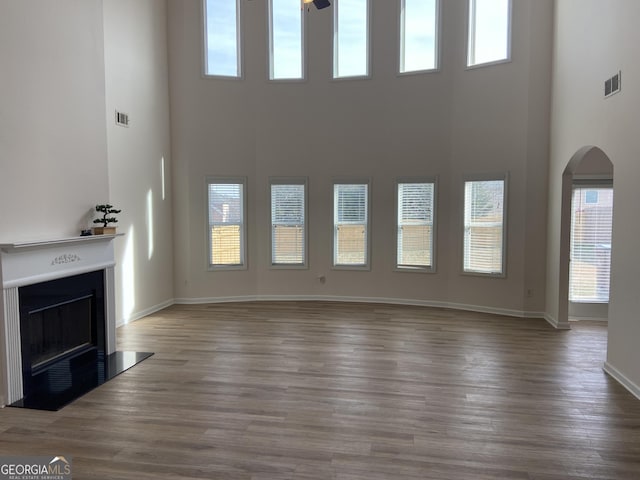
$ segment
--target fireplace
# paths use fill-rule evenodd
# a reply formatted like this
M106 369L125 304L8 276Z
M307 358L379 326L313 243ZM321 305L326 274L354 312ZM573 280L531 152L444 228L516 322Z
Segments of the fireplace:
M115 352L114 241L117 235L104 235L47 241L0 244L0 283L2 290L0 297L0 406L7 405L50 410L56 410L110 379L151 355L145 352Z
M41 375L61 362L95 351L97 355L105 355L104 328L104 271L96 271L19 287L21 347L24 397L28 397L38 390L38 380Z

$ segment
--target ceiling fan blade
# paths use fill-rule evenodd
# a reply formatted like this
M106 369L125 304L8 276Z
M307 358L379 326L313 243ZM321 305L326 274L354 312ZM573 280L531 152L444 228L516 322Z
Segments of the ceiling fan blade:
M331 5L329 0L313 0L314 5L315 5L318 10L321 9L328 7Z

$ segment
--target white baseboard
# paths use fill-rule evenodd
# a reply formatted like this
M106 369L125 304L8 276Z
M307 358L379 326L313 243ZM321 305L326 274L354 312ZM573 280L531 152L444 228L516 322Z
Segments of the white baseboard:
M623 386L632 394L637 398L640 399L640 387L632 381L616 368L608 362L605 362L603 369L604 371Z
M579 316L570 316L568 321L588 321L597 322L608 323L608 318L599 317Z
M556 329L561 330L570 330L571 328L569 322L560 322L554 317L549 314L545 313L542 318L543 318L552 326Z
M122 318L117 321L116 326L117 327L130 323L157 312L172 305L176 303L173 298L166 301L143 310L136 312L132 314L127 318Z
M521 318L546 318L544 312L531 312L483 306L437 301L375 297L334 296L320 295L250 295L246 296L191 298L178 298L174 300L176 304L190 305L216 303L267 301L318 301L362 303L387 304L431 307L493 314Z

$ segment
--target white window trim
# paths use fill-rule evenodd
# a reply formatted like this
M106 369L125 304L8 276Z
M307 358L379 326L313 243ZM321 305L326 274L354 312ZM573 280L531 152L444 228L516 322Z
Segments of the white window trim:
M508 11L508 18L509 16L507 35L507 57L503 59L487 62L471 64L472 54L475 50L475 23L472 27L471 20L471 9L475 7L475 0L468 0L467 3L468 8L467 15L467 49L466 70L470 70L498 65L512 62L512 42L513 8L513 0L508 0L509 4Z
M572 187L572 200L573 198L575 189L579 188L584 189L592 188L597 189L609 189L613 190L613 177L608 175L592 175L588 174L582 175L578 174L574 176ZM605 302L601 301L584 301L572 300L570 297L569 302L578 305L608 305L611 300ZM571 215L572 219L571 226L573 231L573 199L572 201L572 208ZM570 236L573 237L573 232L570 232ZM571 295L571 289L568 294Z
M367 177L341 177L332 179L332 213L331 217L332 221L332 270L371 271L371 227L372 223L371 206L371 195L372 191L371 184L371 178ZM365 253L366 261L365 265L351 265L335 264L336 258L335 223L335 185L342 184L367 184L367 237L365 246L367 251Z
M371 78L372 67L371 42L371 0L367 0L367 34L366 39L367 45L366 60L367 70L366 74L361 75L341 76L335 76L338 69L338 49L337 38L338 36L337 21L340 0L334 0L333 3L332 44L332 80L337 81L343 81L369 79Z
M248 270L247 241L248 236L247 207L247 200L248 196L247 185L247 177L243 176L207 176L205 184L205 226L205 230L207 250L206 261L208 271L221 271L244 270ZM214 265L210 263L212 250L209 217L209 184L243 184L243 219L240 250L242 263L238 265Z
M507 278L508 266L507 262L508 228L509 183L509 172L497 174L478 174L464 175L461 184L461 196L462 200L461 205L461 244L460 248L461 256L460 269L461 275L476 277L504 279ZM465 204L464 200L465 190L465 183L471 181L504 181L504 185L502 235L502 272L498 273L489 273L470 271L466 271L464 267L464 251L465 229Z
M309 268L309 252L308 201L308 177L269 177L269 226L270 224L269 242L270 268L276 270L304 270ZM272 231L273 226L271 222L271 211L272 207L271 200L271 185L304 185L304 260L302 264L281 264L273 263L273 242Z
M268 0L267 31L268 38L267 47L267 77L269 82L284 83L297 83L306 82L308 73L307 70L308 45L307 38L307 23L306 12L307 8L303 6L301 18L302 37L301 68L302 78L273 78L273 62L274 58L273 53L273 32L271 28L272 24L272 0Z
M438 176L427 176L425 177L397 177L395 181L394 190L394 206L395 216L394 235L395 239L394 264L395 264L394 271L406 273L437 273L437 220L438 198ZM433 196L432 229L432 266L406 266L398 265L397 261L398 243L398 225L399 221L398 214L398 199L399 183L433 183L434 187Z
M399 27L397 52L398 52L397 76L407 76L441 72L441 68L440 64L441 56L442 30L442 0L436 0L436 22L435 49L434 56L435 64L434 68L429 69L415 70L405 72L401 71L403 59L404 43L404 25L403 27L404 18L402 11L406 0L400 0L399 3L397 24Z
M235 81L244 79L244 44L242 41L242 27L243 9L241 0L236 0L236 13L237 11L236 22L237 60L238 76L229 75L211 74L207 73L208 68L208 49L207 26L207 9L206 4L207 0L201 0L201 49L202 69L201 74L202 78L207 79L226 80Z

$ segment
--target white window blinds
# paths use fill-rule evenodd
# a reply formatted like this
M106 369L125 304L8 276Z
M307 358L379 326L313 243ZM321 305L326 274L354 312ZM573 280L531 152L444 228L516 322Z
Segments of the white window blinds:
M306 265L305 238L305 184L271 184L271 235L272 265Z
M209 227L209 259L210 266L242 266L244 262L244 236L245 232L244 223L244 183L225 182L208 183Z
M464 272L499 275L504 273L504 202L505 180L491 180L487 181L465 181L464 226Z
M431 182L427 183L404 183L400 182L397 186L397 222L397 267L428 268L433 267L433 240L434 194L435 184Z
M572 210L569 298L572 302L595 303L607 303L609 299L610 269L613 206L613 189L609 187L596 188L595 187L575 187L573 191Z
M368 184L334 184L334 266L368 266Z

